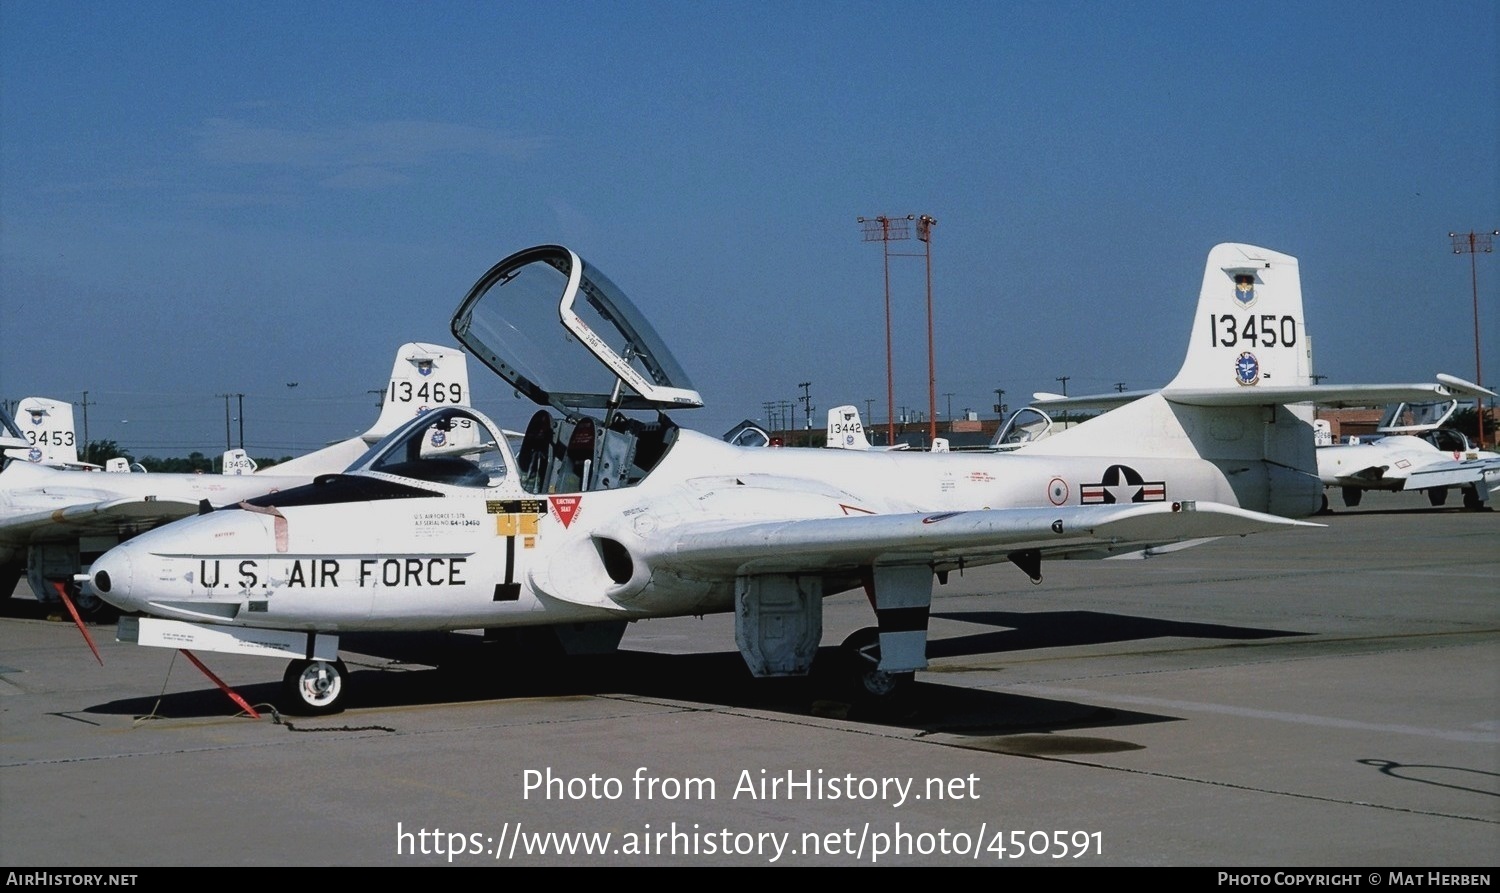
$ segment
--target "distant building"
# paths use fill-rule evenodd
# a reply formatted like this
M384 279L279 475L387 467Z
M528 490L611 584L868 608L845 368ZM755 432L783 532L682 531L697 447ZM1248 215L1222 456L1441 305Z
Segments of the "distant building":
M1316 414L1316 418L1328 421L1330 425L1330 433L1335 443L1342 443L1346 437L1375 434L1385 412L1384 408L1332 409L1320 408Z

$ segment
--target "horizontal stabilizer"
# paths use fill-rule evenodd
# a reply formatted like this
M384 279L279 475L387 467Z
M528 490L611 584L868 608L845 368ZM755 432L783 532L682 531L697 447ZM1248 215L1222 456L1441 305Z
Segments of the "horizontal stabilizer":
M1446 385L1435 383L1405 384L1340 385L1342 384L1262 387L1253 389L1166 389L1161 393L1169 402L1200 406L1236 406L1307 403L1330 407L1369 406L1390 403L1441 399L1453 396Z
M1158 391L1138 391L1065 397L1057 394L1039 393L1034 395L1034 404L1049 408L1113 408L1157 392L1171 403L1209 407L1224 407L1308 403L1329 407L1370 406L1390 403L1440 400L1464 393L1445 380L1461 381L1440 373L1435 383L1381 384L1358 385L1350 384L1209 388L1165 388Z
M1436 377L1438 382L1448 387L1454 395L1479 396L1487 396L1491 397L1500 396L1494 391L1464 379L1444 373L1438 373Z
M1077 396L1068 396L1046 392L1033 393L1032 405L1061 408L1095 409L1108 410L1154 394L1157 390L1135 390L1129 391Z

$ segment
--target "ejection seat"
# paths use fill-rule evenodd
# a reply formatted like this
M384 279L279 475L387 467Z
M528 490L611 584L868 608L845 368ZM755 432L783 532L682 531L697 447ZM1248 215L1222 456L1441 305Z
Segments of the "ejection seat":
M553 441L553 429L551 415L545 410L538 410L532 417L525 432L517 459L522 487L529 493L546 494L552 463Z
M598 437L598 427L592 418L585 416L576 421L556 420L545 410L537 410L528 425L517 458L523 488L534 494L583 492L592 489Z

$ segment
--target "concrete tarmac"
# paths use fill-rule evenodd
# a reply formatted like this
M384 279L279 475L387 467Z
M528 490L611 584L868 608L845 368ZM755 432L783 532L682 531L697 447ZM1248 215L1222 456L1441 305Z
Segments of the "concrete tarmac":
M263 712L251 720L176 652L113 642L113 626L93 626L105 664L97 664L73 624L48 620L20 590L0 616L0 863L24 867L562 865L1055 865L1469 869L1494 865L1500 852L1500 513L1431 509L1413 494L1371 494L1360 509L1316 518L1328 527L1216 542L1149 561L1051 562L1037 587L1010 565L971 570L935 590L929 668L897 703L873 706L850 697L835 668L839 641L874 618L860 593L827 600L823 653L808 680L750 680L735 649L730 616L638 622L618 655L557 663L508 660L472 633L344 637L351 707L335 717L299 718L276 713L282 662L207 653L205 663Z

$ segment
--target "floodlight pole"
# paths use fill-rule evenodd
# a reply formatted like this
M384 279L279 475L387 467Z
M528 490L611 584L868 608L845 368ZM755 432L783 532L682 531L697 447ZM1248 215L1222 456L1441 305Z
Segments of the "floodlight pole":
M1471 231L1467 233L1449 233L1454 253L1459 254L1467 253L1471 260L1471 285L1473 305L1475 354L1476 363L1475 384L1483 386L1481 360L1479 309L1477 290L1477 272L1476 255L1481 252L1493 253L1493 237L1500 234L1500 229L1486 233L1478 233ZM1482 448L1485 441L1484 419L1485 413L1483 395L1476 395L1477 446Z
M931 264L931 227L937 223L934 217L924 214L919 217L917 223L918 238L924 243L926 260L927 324L929 391L929 445L936 440L937 434L933 310Z
M883 252L885 300L885 322L888 408L887 415L887 445L895 444L892 325L889 268L889 241L910 239L909 221L915 218L910 214L903 218L893 218L881 215L873 218L858 217L856 221L862 225L864 241L881 241Z

